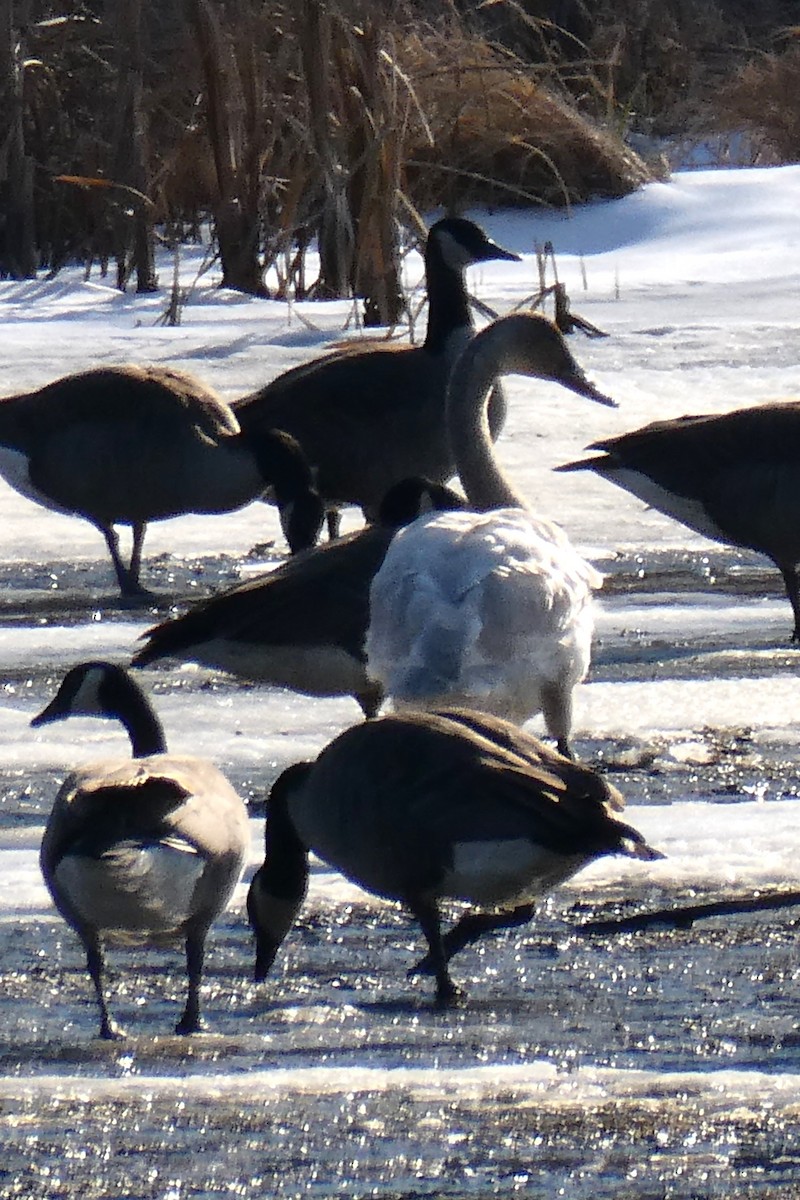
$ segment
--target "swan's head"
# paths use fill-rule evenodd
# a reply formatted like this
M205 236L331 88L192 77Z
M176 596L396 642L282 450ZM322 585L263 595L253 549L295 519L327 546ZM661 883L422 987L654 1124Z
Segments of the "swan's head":
M562 334L550 320L538 314L518 313L498 319L477 334L464 354L484 359L486 366L490 363L495 375L519 374L552 380L580 395L607 406L616 407L616 402L604 394L590 381L574 358Z

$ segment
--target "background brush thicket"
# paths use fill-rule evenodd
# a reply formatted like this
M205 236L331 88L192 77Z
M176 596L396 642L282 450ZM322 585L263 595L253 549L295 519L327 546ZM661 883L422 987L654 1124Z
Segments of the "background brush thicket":
M225 286L266 297L265 273L272 267L272 296L360 297L366 324L394 324L404 310L399 268L402 248L425 232L420 213L473 206L559 205L624 194L668 168L668 148L686 144L753 163L790 161L800 155L800 36L796 0L537 0L177 0L0 0L0 277L24 278L77 261L115 271L118 286L146 292L159 287L153 256L159 238L176 247L210 227ZM319 271L308 277L305 252L312 239L320 249Z

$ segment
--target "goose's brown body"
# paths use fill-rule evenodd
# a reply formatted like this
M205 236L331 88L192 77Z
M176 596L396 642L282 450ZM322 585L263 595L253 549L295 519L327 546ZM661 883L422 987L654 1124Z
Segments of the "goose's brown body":
M193 607L186 614L153 627L145 632L146 644L133 658L133 666L145 666L164 657L177 657L230 672L241 677L319 696L352 694L368 717L376 714L383 691L367 676L364 644L369 618L369 588L400 522L410 520L425 508L458 506L459 498L447 489L420 480L406 480L389 494L406 493L401 510L383 513L383 520L287 561L267 575L238 585Z
M781 571L794 616L793 640L800 640L800 594L797 575L800 549L800 401L783 401L716 414L691 416L654 422L640 429L592 444L589 448L604 453L558 467L562 471L590 469L660 511L712 540L752 549L767 555Z
M492 259L518 259L516 255L498 246L471 222L460 218L445 218L430 229L425 256L429 313L427 335L422 346L358 348L333 352L286 372L258 390L232 403L243 430L249 432L271 428L286 430L295 437L315 471L319 492L332 508L347 504L359 505L369 519L375 518L386 491L403 479L418 475L443 484L456 472L445 416L445 393L450 370L474 331L464 277L467 266ZM492 436L497 437L505 417L505 401L499 389L493 398L490 413Z
M645 860L663 857L634 829L614 815L623 805L621 794L594 771L571 762L509 722L467 709L399 713L351 728L332 741L313 763L291 766L275 784L269 801L265 835L265 863L252 880L247 907L256 936L256 978L263 978L303 902L307 877L307 853L311 850L370 892L403 902L419 921L431 950L424 964L436 974L438 999L445 1003L456 994L445 964L454 953L487 930L520 923L532 915L534 900L600 855L621 854ZM437 901L449 896L500 912L467 913L445 937L440 934Z
M149 522L187 513L221 513L236 510L261 495L276 475L283 475L286 459L299 461L297 494L312 489L307 464L303 475L300 450L268 431L254 440L245 436L229 406L193 376L167 368L128 366L94 369L67 376L30 393L11 396L0 401L0 472L20 493L50 509L83 517L100 529L106 539L122 593L134 595L140 592L139 574L143 536ZM118 548L116 525L132 525L135 543L129 567L122 563Z
M40 855L42 873L57 909L82 940L101 1016L100 1037L121 1037L122 1031L108 1013L104 990L104 941L152 944L185 943L189 996L175 1031L188 1034L200 1028L200 989L206 937L213 922L226 907L242 871L250 843L248 815L243 802L223 774L208 759L168 754L157 715L136 683L120 668L106 662L80 664L67 673L53 701L31 722L36 727L77 714L120 719L130 734L133 757L98 760L74 770L61 785L46 825Z
M0 446L28 458L28 494L43 505L83 516L97 524L133 523L166 518L185 512L222 512L243 505L265 487L229 406L193 377L165 368L127 366L92 370L67 376L31 393L9 397L0 402ZM9 478L14 485L25 491L24 479Z

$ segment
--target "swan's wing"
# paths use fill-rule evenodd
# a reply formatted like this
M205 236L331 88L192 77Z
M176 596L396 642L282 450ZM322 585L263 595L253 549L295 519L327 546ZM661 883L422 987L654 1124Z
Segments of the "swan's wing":
M591 594L602 578L573 548L559 527L512 509L480 514L455 512L421 519L397 534L372 585L367 652L369 673L380 681L390 696L409 701L431 697L480 695L534 686L536 675L548 681L570 676L577 682L587 669L593 625Z

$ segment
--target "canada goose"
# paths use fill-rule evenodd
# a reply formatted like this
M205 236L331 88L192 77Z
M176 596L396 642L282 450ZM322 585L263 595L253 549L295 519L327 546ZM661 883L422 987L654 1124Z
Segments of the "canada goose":
M589 663L593 625L591 591L602 583L601 576L575 552L561 527L533 516L497 461L487 425L486 397L498 374L515 372L557 381L577 393L604 404L614 404L585 378L553 323L533 313L504 317L476 334L454 368L448 390L448 416L455 459L472 512L452 512L420 518L396 534L372 583L367 648L368 675L379 683L395 706L436 707L465 704L521 723L540 711L561 752L568 755L573 689L585 675Z
M797 487L800 468L800 401L783 401L742 409L723 414L699 415L657 421L635 431L593 443L588 449L605 451L600 455L558 466L557 471L593 470L654 508L712 540L752 549L767 555L781 572L794 617L793 641L800 641L800 596L797 567L800 557L800 494Z
M42 873L57 909L82 940L101 1015L100 1037L112 1038L124 1035L119 1025L109 1016L104 993L103 939L160 944L185 941L189 996L175 1032L186 1035L201 1029L199 994L207 933L213 921L224 909L238 881L250 846L249 823L245 805L219 770L205 759L167 754L163 731L152 706L135 681L120 667L104 662L88 662L70 669L51 703L30 722L35 727L76 714L120 719L130 735L133 758L116 757L84 765L70 774L59 790L45 830L40 857Z
M350 503L361 507L367 520L375 519L382 498L393 484L410 476L422 476L444 484L456 471L445 419L445 390L450 369L473 330L464 272L467 266L489 260L519 260L519 256L496 245L474 222L461 218L444 218L430 228L425 251L425 267L429 309L427 335L421 347L387 346L335 351L286 372L257 391L232 403L244 431L272 428L286 429L298 440L309 462L316 468L318 489L331 510ZM499 389L492 400L489 419L493 438L498 435L505 417L505 402Z
M369 609L369 585L398 526L431 508L456 507L464 502L452 489L424 480L402 480L387 493L379 515L379 522L287 561L268 574L236 586L193 606L183 615L149 628L145 633L146 645L133 656L132 664L138 668L165 657L177 657L230 672L241 677L318 696L353 695L367 717L375 716L382 699L382 689L366 677L364 645Z
M268 803L265 830L265 861L252 880L246 905L256 940L255 979L264 979L304 900L308 875L307 855L310 850L371 893L403 903L420 924L430 952L416 968L436 975L436 1000L444 1005L459 995L446 966L452 955L487 931L519 925L532 917L535 900L597 857L617 853L647 861L662 858L637 831L612 814L624 806L620 793L593 770L571 762L516 726L497 717L465 709L393 714L352 727L329 743L313 763L294 763L275 782ZM437 902L444 898L460 899L493 912L466 912L448 933L442 937Z
M243 434L229 406L192 376L163 367L124 366L94 369L64 377L38 390L0 399L0 474L19 492L47 508L85 518L102 532L113 562L122 595L129 597L147 595L139 581L143 540L148 522L187 513L220 513L234 510L261 496L268 484L274 485L289 539L295 549L314 543L324 514L309 468L296 444L284 433ZM122 562L116 528L119 523L132 525L132 551L129 566Z

